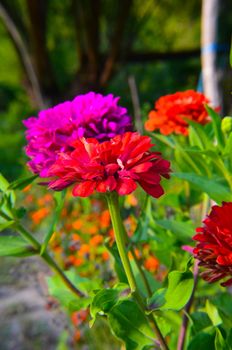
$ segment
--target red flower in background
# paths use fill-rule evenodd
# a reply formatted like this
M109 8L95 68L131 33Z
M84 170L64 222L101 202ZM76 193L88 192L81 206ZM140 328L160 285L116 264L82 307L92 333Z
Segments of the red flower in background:
M72 144L74 150L70 152L60 153L58 158L54 165L50 168L49 175L56 178L49 183L49 188L56 190L61 190L74 183L73 195L84 197L91 195L95 190L98 192L117 191L119 195L125 195L134 191L137 186L136 182L150 195L157 198L161 196L164 191L160 184L161 176L169 179L170 163L162 158L159 152L149 152L152 146L150 138L146 136L142 136L137 133L128 132L122 135L118 135L108 141L100 143L95 139L87 139L83 138L76 141Z
M199 233L192 238L199 242L193 252L195 256L200 262L199 265L208 269L202 273L202 277L209 283L215 282L226 277L230 277L227 281L220 284L223 286L227 286L232 284L232 202L224 203L220 206L213 206L211 212L203 222L204 226L195 230Z
M161 97L156 101L155 106L155 110L152 110L149 114L149 119L146 121L145 126L146 130L150 131L159 130L161 134L168 135L172 133L181 134L188 136L188 124L186 121L186 119L192 120L203 125L210 121L208 114L204 106L204 105L210 101L201 93L197 92L193 90L188 90L184 92L179 92Z

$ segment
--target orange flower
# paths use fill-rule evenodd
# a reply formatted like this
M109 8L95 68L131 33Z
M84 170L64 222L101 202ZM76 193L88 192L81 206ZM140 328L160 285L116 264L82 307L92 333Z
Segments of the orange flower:
M103 211L100 218L100 224L101 228L105 228L109 227L110 223L110 214L108 209L107 209Z
M43 219L49 214L50 210L47 208L40 208L39 210L35 211L30 214L32 220L35 224L39 224L42 220Z
M75 220L72 224L73 229L78 230L83 226L83 223L81 219L76 219L78 220Z
M138 205L138 201L134 194L135 193L132 193L127 196L125 201L128 206L130 206L134 207Z
M84 262L83 258L79 257L76 257L73 263L73 265L77 267L81 266Z
M89 227L88 229L88 233L92 235L96 234L98 232L98 228L97 227L93 225L94 226Z
M90 252L90 246L87 244L82 244L78 252L78 254L82 257Z
M149 131L159 130L161 134L168 135L174 133L179 134L188 135L188 124L186 121L186 119L192 120L200 124L204 125L210 121L209 117L204 105L209 102L207 98L201 93L199 93L193 90L188 90L184 92L179 92L172 94L160 97L155 104L155 110L152 110L149 114L149 118L145 124L145 129Z
M80 236L79 235L75 233L76 234L72 234L72 240L75 241L80 241Z
M108 252L106 251L102 253L102 257L103 261L105 261L109 260L110 257Z
M157 270L159 266L159 260L153 256L148 257L145 261L144 264L144 265L147 270L151 272L153 272L157 271Z
M90 239L90 245L95 246L97 246L102 243L103 239L103 236L99 235L97 235L93 237Z

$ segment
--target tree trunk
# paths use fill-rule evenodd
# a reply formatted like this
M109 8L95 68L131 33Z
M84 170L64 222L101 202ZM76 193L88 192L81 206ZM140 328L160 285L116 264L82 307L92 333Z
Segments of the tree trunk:
M203 86L204 92L206 96L210 101L213 106L217 106L221 105L222 97L220 93L219 86L219 75L216 62L217 56L217 46L218 24L218 19L220 7L220 0L202 0L202 8L201 47L202 47L201 54L202 66Z

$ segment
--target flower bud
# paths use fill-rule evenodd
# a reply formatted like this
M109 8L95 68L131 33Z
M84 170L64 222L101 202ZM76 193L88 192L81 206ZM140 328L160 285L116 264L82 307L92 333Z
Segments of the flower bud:
M221 125L221 129L223 133L230 133L232 130L232 117L228 116L227 116L223 118L222 121Z

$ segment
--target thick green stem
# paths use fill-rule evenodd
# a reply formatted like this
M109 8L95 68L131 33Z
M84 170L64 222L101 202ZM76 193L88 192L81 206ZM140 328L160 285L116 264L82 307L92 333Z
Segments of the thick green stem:
M121 260L132 294L133 293L137 291L137 287L136 283L129 260L126 250L125 244L125 240L124 229L120 213L117 193L113 192L112 192L107 195L107 200L110 213L116 242Z
M107 194L107 200L109 209L116 242L124 270L127 277L128 281L131 291L142 311L145 313L146 307L137 287L136 281L131 268L128 256L126 250L126 244L128 239L126 233L122 220L120 213L118 198L118 194L116 192L112 192ZM165 340L161 333L159 328L153 315L147 316L153 325L156 335L160 343L161 348L164 350L169 350Z

